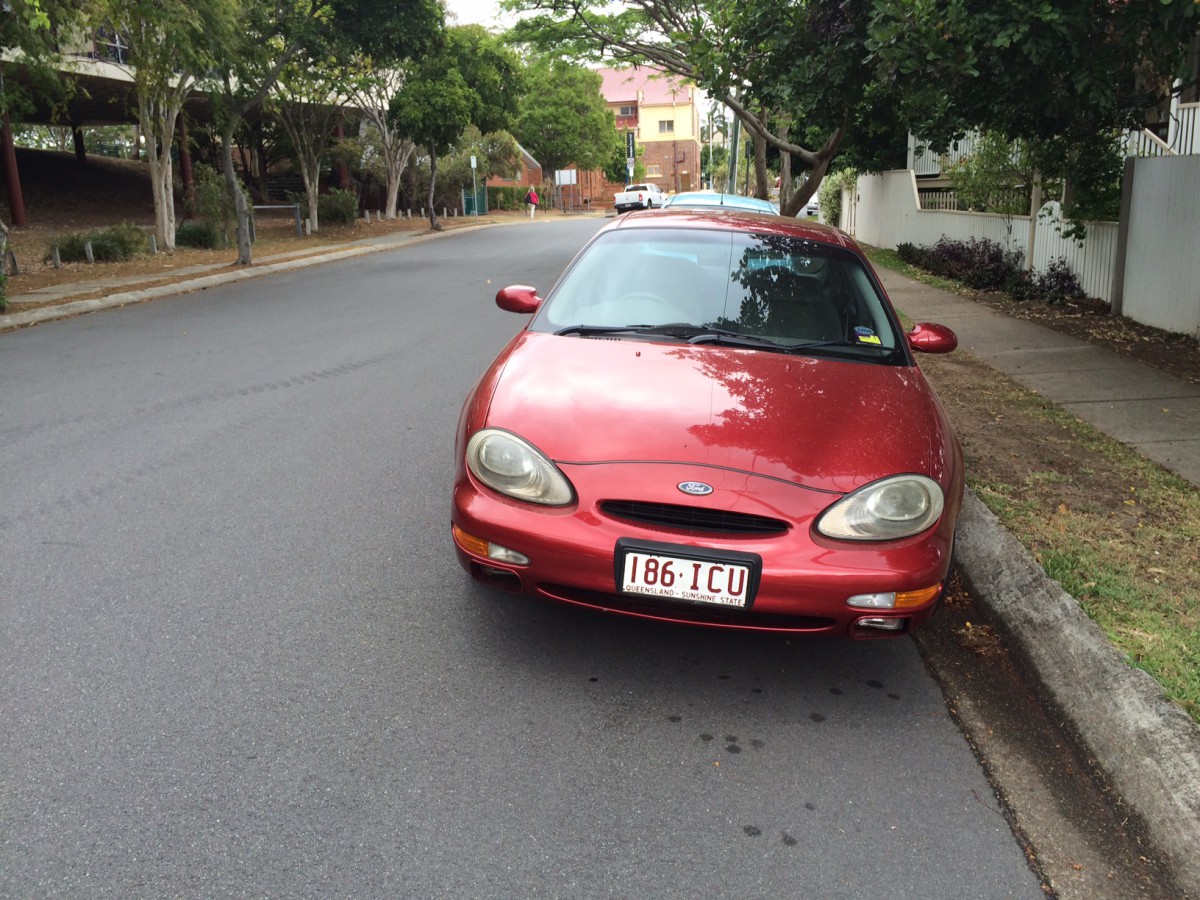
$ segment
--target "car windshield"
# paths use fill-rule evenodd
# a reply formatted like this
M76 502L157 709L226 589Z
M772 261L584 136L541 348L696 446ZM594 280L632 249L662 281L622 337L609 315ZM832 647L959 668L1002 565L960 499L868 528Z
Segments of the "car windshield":
M846 249L797 237L726 230L664 227L617 230L601 235L564 275L531 322L531 330L591 337L601 335L638 339L732 344L782 352L816 352L898 363L903 343L896 320L859 257Z

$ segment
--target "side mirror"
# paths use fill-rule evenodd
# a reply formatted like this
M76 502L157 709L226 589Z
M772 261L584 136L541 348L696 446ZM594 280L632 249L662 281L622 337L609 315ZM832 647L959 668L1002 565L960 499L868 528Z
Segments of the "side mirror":
M910 347L915 351L929 353L949 353L956 349L958 344L957 337L952 330L942 325L931 323L918 323L906 334Z
M539 307L542 301L537 295L534 287L523 285L513 285L501 289L496 295L495 302L500 309L511 312L526 314L535 312Z

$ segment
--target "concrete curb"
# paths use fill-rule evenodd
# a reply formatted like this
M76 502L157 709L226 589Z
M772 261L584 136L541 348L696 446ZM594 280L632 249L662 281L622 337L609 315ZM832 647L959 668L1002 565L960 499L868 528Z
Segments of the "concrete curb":
M1027 551L971 491L967 491L958 527L955 553L972 586L974 599L993 611L1033 673L1128 806L1141 816L1154 841L1171 859L1180 885L1191 896L1200 897L1200 726L1163 696L1160 686L1148 675L1132 666L1083 611L1077 601L1050 579Z

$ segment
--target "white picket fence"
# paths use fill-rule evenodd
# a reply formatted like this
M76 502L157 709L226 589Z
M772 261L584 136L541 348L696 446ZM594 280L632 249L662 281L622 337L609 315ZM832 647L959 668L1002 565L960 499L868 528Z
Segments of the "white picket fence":
M1081 243L1063 236L1058 203L1044 204L1036 223L1032 261L1034 270L1045 271L1052 260L1064 258L1087 294L1115 305L1116 310L1142 324L1200 337L1200 155L1134 159L1129 209L1124 231L1118 222L1088 222L1086 239ZM921 209L916 173L911 169L859 177L854 190L844 188L840 226L863 243L892 250L901 243L932 245L942 237L962 241L985 238L1027 256L1030 230L1028 216Z

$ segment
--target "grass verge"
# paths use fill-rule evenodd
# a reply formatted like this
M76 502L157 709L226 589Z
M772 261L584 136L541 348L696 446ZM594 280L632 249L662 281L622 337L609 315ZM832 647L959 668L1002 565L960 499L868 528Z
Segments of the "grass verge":
M1200 722L1200 490L960 350L946 357L921 357L921 365L941 398L963 444L968 485L1041 564L1046 573L1072 595L1130 661L1156 679L1168 697ZM901 261L894 252L866 249L874 264L955 293L968 293L958 284L933 277Z

